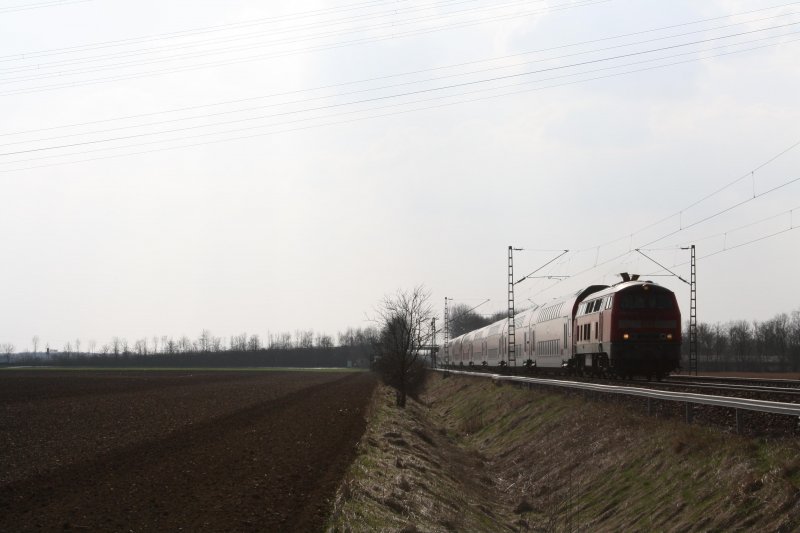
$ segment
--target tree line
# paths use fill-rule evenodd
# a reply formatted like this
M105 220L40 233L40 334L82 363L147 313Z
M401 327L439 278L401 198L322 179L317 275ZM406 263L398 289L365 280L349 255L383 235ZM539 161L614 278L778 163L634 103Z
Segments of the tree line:
M800 308L788 314L782 313L764 321L751 321L739 320L722 323L698 323L697 334L698 370L713 371L768 372L800 372ZM688 369L689 335L688 324L683 333L683 367Z
M129 342L126 338L115 336L110 341L99 346L93 339L84 343L79 339L64 343L60 350L51 348L48 343L42 348L39 336L32 337L33 351L14 353L14 347L11 343L0 344L0 351L5 357L5 362L19 364L39 365L44 364L75 365L83 364L173 366L199 365L248 366L368 366L373 348L378 336L377 329L372 327L350 328L338 334L338 344L335 344L332 336L308 330L298 330L293 334L289 332L269 333L262 339L259 335L243 333L224 338L213 335L209 330L204 329L197 338L160 336L145 337Z

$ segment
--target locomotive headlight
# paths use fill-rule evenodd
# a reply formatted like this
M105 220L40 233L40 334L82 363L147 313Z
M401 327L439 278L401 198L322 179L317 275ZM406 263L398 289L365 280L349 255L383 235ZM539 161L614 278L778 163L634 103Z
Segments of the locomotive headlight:
M666 335L666 339L668 340L672 340L673 337L671 333L669 333Z
M628 340L630 337L628 333L624 333L623 335L623 339L625 340Z

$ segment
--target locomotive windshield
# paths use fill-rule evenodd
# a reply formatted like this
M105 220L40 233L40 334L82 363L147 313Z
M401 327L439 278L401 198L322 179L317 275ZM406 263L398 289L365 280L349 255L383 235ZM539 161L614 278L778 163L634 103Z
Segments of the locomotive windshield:
M673 299L671 294L663 291L627 291L619 295L620 302L619 305L622 310L643 310L647 309L656 310L673 310Z

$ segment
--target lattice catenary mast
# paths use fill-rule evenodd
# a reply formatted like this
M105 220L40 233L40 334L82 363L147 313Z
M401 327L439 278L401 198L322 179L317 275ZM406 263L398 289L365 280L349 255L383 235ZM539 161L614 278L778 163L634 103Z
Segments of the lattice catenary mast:
M690 249L691 253L690 270L690 309L689 332L689 371L697 375L698 358L697 349L698 340L697 321L697 305L696 282L696 256L695 245L691 245Z
M515 350L516 346L515 339L515 327L514 292L513 263L513 247L509 245L508 250L508 329L508 348L507 361L510 366L516 366L516 355Z

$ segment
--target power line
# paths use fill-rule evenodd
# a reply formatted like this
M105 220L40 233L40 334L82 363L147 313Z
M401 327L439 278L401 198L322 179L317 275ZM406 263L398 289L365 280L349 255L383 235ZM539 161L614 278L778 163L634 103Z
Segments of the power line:
M369 13L336 20L316 22L292 27L270 29L235 35L188 42L184 44L171 44L131 50L122 50L108 54L59 60L27 66L25 65L0 68L0 71L18 72L28 70L37 70L53 66L96 62L106 59L121 58L197 47L205 45L226 43L245 40L260 36L297 33L301 30L310 29L315 27L338 26L348 22L366 19L379 19L389 15L394 19L399 13L410 13L468 3L474 3L480 0L447 0L376 13ZM290 40L275 40L271 43L291 43L326 37L356 33L365 30L373 30L380 27L412 24L416 22L450 17L478 10L482 11L501 9L531 2L516 0L502 4L496 4L489 7L477 7L414 19L401 21L393 20L373 26L323 33ZM199 31L163 38L167 40L179 38L189 35L208 33L208 31ZM226 51L248 49L253 46L222 49L219 53ZM76 51L91 51L93 47L89 46ZM250 25L261 25L273 22L258 22ZM14 60L28 59L27 54ZM222 31L230 28L226 27L215 31ZM200 53L196 56L209 55L206 53ZM60 56L70 52L59 52ZM173 56L169 59L177 58L181 56ZM7 58L4 62L13 61Z
M584 0L584 3L568 4L561 4L544 9L483 18L466 22L462 22L419 30L411 30L404 32L394 32L390 35L372 38L363 38L326 45L321 45L281 52L265 54L261 54L228 60L205 63L182 67L173 67L141 73L119 75L85 81L66 82L29 88L17 89L0 93L0 97L21 94L28 94L70 87L76 87L144 77L190 71L212 67L227 66L273 58L282 57L305 53L336 49L362 44L366 44L405 37L428 34L444 30L468 27L483 24L490 22L528 17L542 13L589 6L609 2L613 0ZM170 58L158 60L153 60L148 63L166 62ZM106 68L93 70L110 70Z
M77 123L0 134L0 136L17 135L104 123L112 121L140 118L161 114L182 112L209 107L214 107L276 97L285 96L363 83L460 67L464 66L501 60L516 57L606 41L693 25L716 20L746 15L776 8L772 7L751 11L693 21L629 33L528 51L486 59L465 62L377 77L284 92L194 106L189 106L173 109ZM738 25L738 23L710 29L713 30ZM747 21L741 24L756 22L767 19L759 19L755 21ZM784 7L800 3L793 2L779 7Z
M57 48L0 56L0 62L53 55L58 55L78 51L97 49L141 42L147 42L209 32L229 29L243 25L254 25L278 22L288 19L294 19L306 16L319 16L322 12L339 11L347 11L388 4L396 4L398 0L372 0L337 8L326 8L287 15L282 15L226 24L217 25L146 36L112 40L67 47ZM79 1L90 1L88 0L75 0Z
M337 121L231 138L156 149L57 163L7 170L0 170L0 172L9 172L41 168L63 164L73 164L112 158L138 155L207 145L255 138L264 136L305 130L313 128L351 123L369 119L380 118L417 111L434 109L459 104L468 103L495 98L558 87L624 75L677 65L711 57L706 57L659 65L585 79L499 94L473 98L468 100L444 103L425 107ZM231 130L224 132L212 132L184 138L149 142L132 145L50 156L43 156L38 158L8 162L3 164L11 164L60 157L65 157L115 149L121 149L173 141L185 140L212 135L217 135L258 128L267 126L257 126L236 130ZM371 110L381 109L452 97L462 96L493 89L480 89L482 90L451 96L442 96L405 104L394 104ZM770 45L764 45L747 49L723 53L713 57L719 57L763 48ZM310 120L309 117L276 125L282 125ZM344 112L334 116L338 116L356 113L365 111L356 110ZM585 74L586 72L555 77L559 78ZM596 71L600 71L619 67L606 67ZM527 82L513 86L527 85L533 82ZM500 87L507 88L512 86Z
M35 9L39 9L51 7L57 7L74 4L87 2L92 0L53 0L53 1L34 3L36 4L22 4L14 6L0 7L0 14L16 12Z
M463 82L444 86L423 89L390 95L380 96L349 102L331 104L308 109L286 111L254 118L247 118L207 125L190 126L153 133L143 133L117 137L85 141L46 147L41 147L0 153L0 157L80 146L138 138L154 135L179 132L218 125L224 125L249 120L254 120L324 110L409 96L487 83L571 68L647 54L744 35L800 24L800 21L765 29L755 30L664 47L575 63L567 65L556 66L532 71ZM301 100L283 105L305 102Z
M283 105L288 105L345 96L434 81L456 77L461 77L496 70L513 68L529 64L549 61L610 50L625 47L698 33L699 32L691 32L608 47L530 61L513 65L506 65L491 67L475 71L451 74L437 77L357 90L331 95L326 95L287 102L263 105L242 109L237 109L210 114L205 114L134 125L123 126L90 132L84 132L76 134L69 134L41 139L15 141L2 144L0 146L7 146L17 144L25 144L71 137L75 135L88 135L163 124L238 113ZM750 23L755 21L749 21L744 23L740 23L713 28L718 29ZM262 117L240 119L241 121L254 120ZM398 77L406 74L399 74L387 77ZM497 61L496 58L485 61ZM568 65L562 68L569 68L573 65ZM436 69L450 68L445 66ZM304 92L312 89L299 91Z

